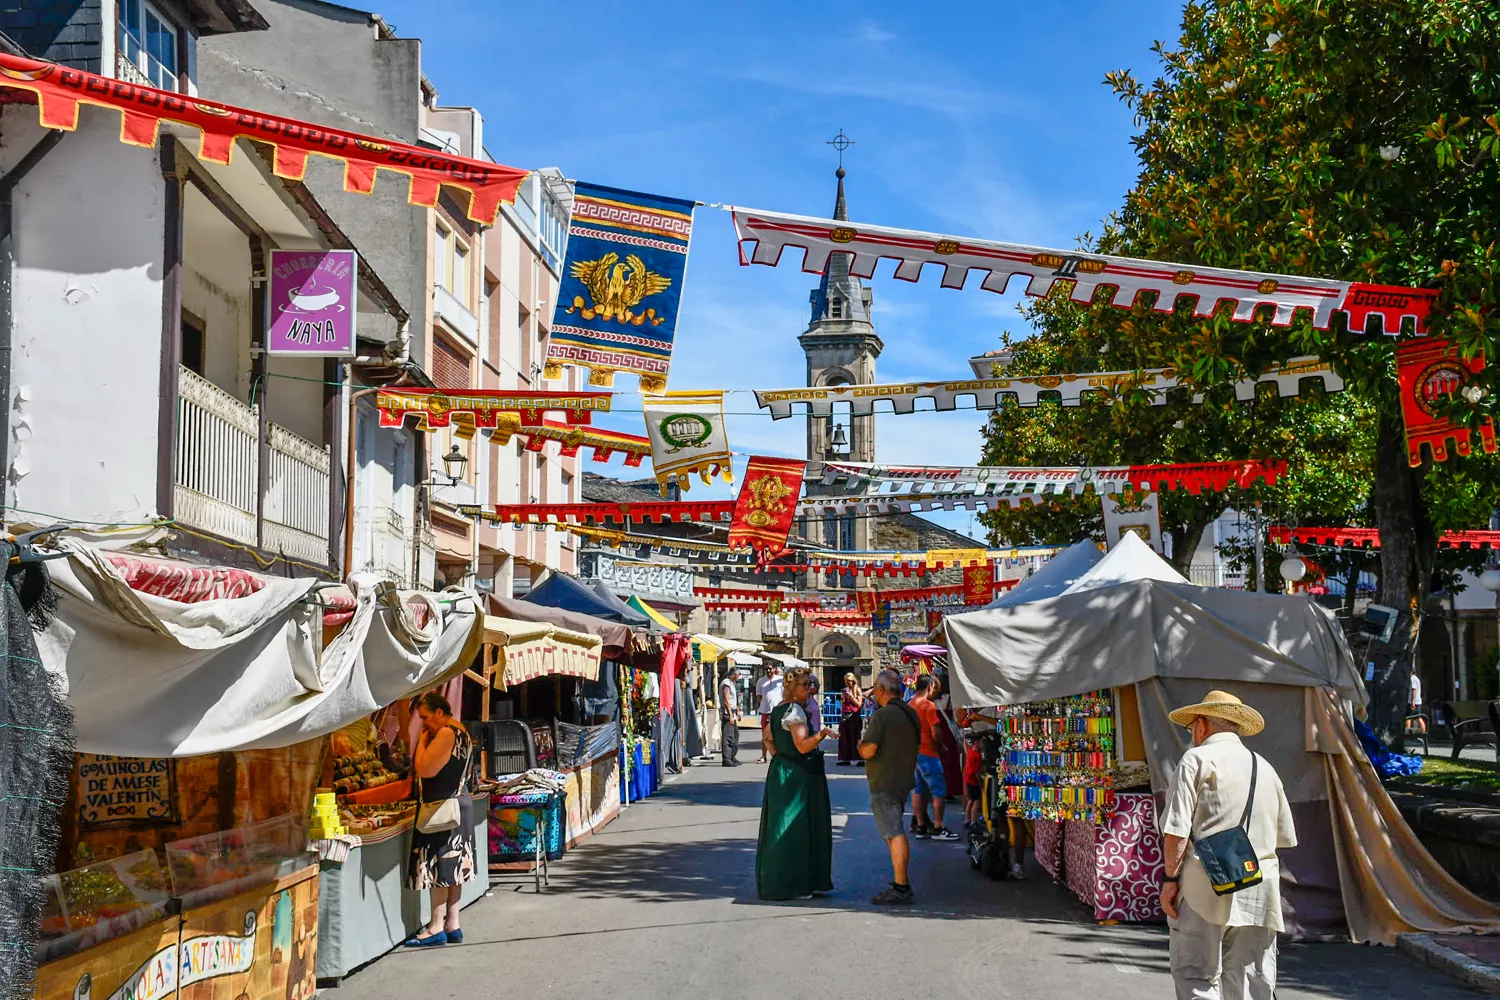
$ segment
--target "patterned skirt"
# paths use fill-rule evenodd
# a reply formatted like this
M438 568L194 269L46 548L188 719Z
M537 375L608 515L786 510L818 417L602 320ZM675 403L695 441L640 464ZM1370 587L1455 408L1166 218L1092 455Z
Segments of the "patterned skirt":
M469 794L459 795L460 824L452 830L426 834L413 830L412 846L407 869L407 887L413 890L422 890L434 887L458 886L471 880L476 874L476 846L475 842L473 804Z

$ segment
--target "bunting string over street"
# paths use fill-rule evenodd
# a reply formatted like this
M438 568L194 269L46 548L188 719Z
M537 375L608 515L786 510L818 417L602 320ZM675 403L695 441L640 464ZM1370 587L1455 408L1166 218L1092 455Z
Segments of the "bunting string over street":
M986 274L977 287L1002 294L1014 276L1024 278L1023 292L1034 297L1047 296L1061 283L1075 302L1090 303L1099 287L1111 288L1110 304L1123 309L1134 308L1143 293L1154 293L1157 312L1172 312L1181 298L1191 299L1195 316L1210 317L1222 302L1230 304L1234 321L1251 322L1264 308L1275 326L1289 326L1298 312L1308 315L1315 329L1328 330L1338 314L1352 333L1373 332L1396 336L1407 323L1416 334L1427 333L1427 319L1437 293L1433 290L1181 264L1038 247L728 206L740 240L740 264L779 265L787 248L804 249L803 271L823 274L833 254L847 258L851 274L870 279L882 257L896 260L895 278L916 283L928 263L942 269L941 287L962 289L971 270Z
M1006 376L1000 372L979 373L980 367L996 368L995 362L981 357L972 359L977 378L891 384L824 386L755 390L756 403L778 420L793 416L793 407L800 404L809 416L830 417L840 403L848 404L852 416L867 416L875 412L878 404L887 402L889 413L914 414L918 400L931 400L936 411L955 411L960 400L971 399L976 410L992 410L1006 404L1033 407L1047 401L1074 407L1092 396L1106 397L1138 391L1152 406L1167 403L1170 392L1183 385L1179 372L1172 368L1030 376ZM1283 365L1272 367L1256 377L1237 380L1232 385L1237 400L1252 400L1260 384L1272 384L1282 398L1298 396L1306 385L1319 385L1324 392L1343 391L1344 383L1331 366L1315 358L1295 358ZM1204 395L1200 391L1192 395L1193 403L1201 403Z

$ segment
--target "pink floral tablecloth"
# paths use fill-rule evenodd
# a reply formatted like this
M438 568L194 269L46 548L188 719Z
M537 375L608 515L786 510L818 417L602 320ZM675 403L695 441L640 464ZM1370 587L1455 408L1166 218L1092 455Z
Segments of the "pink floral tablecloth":
M1035 854L1038 864L1092 908L1096 919L1132 922L1161 920L1164 916L1159 905L1163 859L1162 845L1156 822L1154 797L1147 792L1117 794L1116 815L1102 828L1089 823L1037 821L1034 825Z

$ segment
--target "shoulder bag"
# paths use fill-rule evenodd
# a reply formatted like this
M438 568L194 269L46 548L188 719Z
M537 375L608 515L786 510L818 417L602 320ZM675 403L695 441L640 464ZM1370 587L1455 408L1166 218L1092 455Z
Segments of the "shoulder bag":
M459 826L461 819L460 805L458 797L462 791L464 779L461 775L458 790L451 795L443 799L420 803L415 822L417 833L428 834L447 832ZM466 776L468 769L468 760L466 756L461 774Z
M1252 768L1248 799L1239 825L1204 838L1194 840L1195 851L1216 895L1229 895L1261 883L1262 873L1257 854L1248 837L1248 828L1252 813L1256 789L1258 756L1252 750L1251 757Z

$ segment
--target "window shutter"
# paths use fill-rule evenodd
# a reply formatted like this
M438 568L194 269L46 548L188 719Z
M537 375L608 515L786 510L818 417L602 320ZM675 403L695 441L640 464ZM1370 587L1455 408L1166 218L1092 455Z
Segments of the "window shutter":
M473 388L470 356L454 346L442 337L434 336L433 341L432 375L439 388Z

